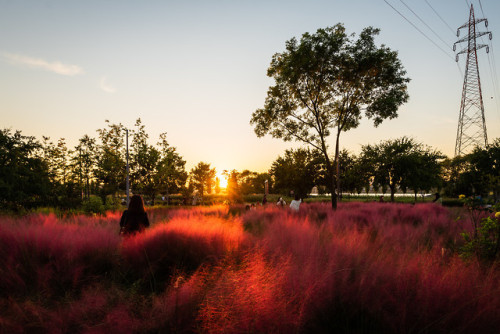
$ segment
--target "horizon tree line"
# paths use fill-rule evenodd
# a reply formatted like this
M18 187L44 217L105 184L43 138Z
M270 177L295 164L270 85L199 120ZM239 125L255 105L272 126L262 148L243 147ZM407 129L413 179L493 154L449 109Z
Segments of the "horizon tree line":
M125 193L126 162L123 126L106 121L107 126L97 130L97 139L84 134L73 149L68 148L63 137L54 143L47 136L38 142L35 137L22 135L20 131L13 131L6 129L0 131L0 202L3 208L15 210L40 206L52 206L64 208L75 208L92 196L99 196L105 204L117 206ZM500 192L500 138L496 140L485 149L477 148L468 155L449 158L438 151L411 138L404 137L373 144L364 145L357 156L344 149L339 152L340 175L338 193L361 193L371 188L389 192L393 201L396 190L412 191L416 197L419 192L441 191L445 196L456 197L461 194L491 196L496 200ZM188 172L185 167L186 162L173 146L168 143L166 133L161 133L156 146L148 143L149 136L139 118L131 132L130 159L130 178L133 192L142 194L152 205L160 194L165 197L168 205L171 194L178 194L187 199L196 192L201 198L208 194L222 194L216 171L209 163L200 162ZM264 182L268 180L270 192L288 196L292 191L304 198L315 185L323 194L331 191L328 172L320 151L307 148L287 150L272 163L267 173L227 170L222 173L228 180L225 194L230 202L243 202L243 195L264 193Z

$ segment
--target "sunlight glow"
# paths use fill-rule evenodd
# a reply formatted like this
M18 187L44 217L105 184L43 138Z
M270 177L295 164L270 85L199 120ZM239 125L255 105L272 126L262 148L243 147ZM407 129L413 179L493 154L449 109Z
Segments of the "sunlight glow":
M219 179L219 185L221 189L226 189L227 187L228 182L227 175L226 175L221 172L217 174L216 177L217 178Z

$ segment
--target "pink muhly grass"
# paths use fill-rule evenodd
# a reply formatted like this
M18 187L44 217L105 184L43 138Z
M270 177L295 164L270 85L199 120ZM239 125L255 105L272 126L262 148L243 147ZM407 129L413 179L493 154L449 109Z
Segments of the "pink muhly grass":
M134 314L134 306L124 298L121 292L113 288L106 288L96 285L83 288L82 294L74 299L68 297L61 302L55 304L53 299L51 305L45 301L33 301L28 299L24 301L15 301L11 297L5 304L7 311L1 315L6 317L5 321L0 318L0 332L5 333L92 333L136 333L141 323L140 314Z
M485 281L480 268L463 262L454 257L448 263L442 258L440 250L446 238L456 237L460 229L442 208L432 205L402 206L376 203L371 205L343 205L335 213L327 212L320 217L324 223L310 222L310 206L304 206L304 210L297 215L277 214L276 218L266 223L267 227L258 244L270 258L286 260L288 265L280 268L285 271L286 291L291 296L299 296L301 326L307 331L325 330L325 326L346 326L345 330L356 328L361 331L388 330L395 333L413 331L422 328L430 332L458 331L462 328L472 328L477 325L487 331L481 320L491 319L489 323L498 330L498 322L491 321L500 309L500 297L491 299L489 305L483 301L486 295L500 296L499 289L494 283L499 281L498 275L491 275L485 284L476 284ZM321 211L321 205L314 205ZM281 261L272 261L278 265ZM267 219L268 212L262 219Z
M193 272L201 265L207 263L213 263L218 260L237 251L244 239L243 231L238 221L232 222L215 217L194 216L188 219L182 217L174 218L168 223L158 224L142 233L123 240L121 252L131 271L150 281L154 285L164 285L173 271L182 271Z
M64 332L106 333L136 333L141 323L140 314L135 314L134 307L130 302L123 298L123 293L115 288L109 288L99 285L95 285L84 290L80 298L76 300L68 307L60 307L58 313L63 320L63 324Z
M10 294L25 293L25 289L31 290L35 289L40 293L62 293L67 289L71 289L79 286L94 275L98 275L110 270L116 260L116 256L120 240L118 236L105 229L92 226L84 226L72 224L61 224L54 215L41 216L19 219L16 224L9 225L9 220L0 220L0 266L2 270L0 277L0 288L4 291L9 291Z
M150 320L145 324L143 331L171 332L187 332L194 329L196 325L193 320L197 317L198 311L205 295L210 279L211 273L206 270L199 270L188 278L181 275L173 276L169 285L163 293L154 297L152 308L148 317Z
M204 332L215 333L238 333L242 332L271 333L287 333L296 331L298 320L298 313L292 296L287 294L282 290L285 272L281 267L287 264L282 262L280 267L271 266L258 252L248 256L242 264L223 267L216 274L211 287L208 291L199 314L199 318Z

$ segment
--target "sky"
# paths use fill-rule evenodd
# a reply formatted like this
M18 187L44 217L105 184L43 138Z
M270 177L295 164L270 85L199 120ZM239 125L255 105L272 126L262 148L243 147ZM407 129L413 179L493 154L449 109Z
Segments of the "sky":
M89 1L0 0L0 127L21 130L23 134L37 137L48 136L54 141L64 137L69 147L74 147L84 134L97 137L96 130L106 126L105 120L131 128L140 117L154 145L160 133L167 132L167 138L186 161L188 170L201 161L209 163L219 171L236 169L263 172L269 169L273 161L287 149L300 147L304 144L266 137L258 139L249 123L252 113L263 107L268 87L274 83L266 74L273 54L284 51L286 40L342 22L348 33L359 33L364 27L373 26L382 29L376 41L397 51L409 78L409 102L400 107L398 119L387 120L376 129L366 118L358 128L341 134L340 146L358 155L363 145L409 136L452 157L454 153L465 63L464 54L456 64L452 45L457 39L456 28L468 21L470 0L312 0L306 1L262 0L137 1L113 0ZM494 40L483 39L490 47L489 55L484 48L478 52L488 140L500 137L500 96L498 86L500 46L500 0L472 0L478 18L487 17ZM330 149L334 150L334 138L330 137ZM485 30L484 24L479 24L479 30Z

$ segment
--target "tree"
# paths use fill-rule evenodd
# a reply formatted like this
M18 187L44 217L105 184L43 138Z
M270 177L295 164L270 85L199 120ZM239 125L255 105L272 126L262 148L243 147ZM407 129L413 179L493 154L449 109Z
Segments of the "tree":
M237 172L236 170L233 170L229 172L228 171L224 171L223 173L227 178L228 181L226 190L229 201L233 203L242 202L243 200L241 190L242 173Z
M80 187L82 195L82 199L89 199L91 194L91 184L94 180L94 176L96 161L96 151L97 147L95 138L92 138L85 134L79 141L78 145L74 148L74 155L71 161L72 170L75 178L79 180Z
M159 149L161 156L157 169L157 174L160 192L165 194L167 198L167 204L169 204L169 195L172 193L180 192L185 186L188 174L185 170L185 162L177 152L175 147L170 146L166 137L166 133L162 133L160 136L160 140L158 143Z
M123 190L125 185L126 171L125 155L124 152L125 147L124 143L123 126L120 124L109 124L109 120L105 120L109 127L97 130L101 142L98 147L95 176L100 186L100 190L102 199L105 200L107 195L114 195L121 189Z
M339 193L345 192L356 193L360 194L367 184L369 185L369 179L370 177L366 167L361 162L355 155L346 150L342 150L339 154L340 172L340 180L341 188L339 189Z
M270 189L274 189L274 184L270 174L268 173L257 173L249 178L249 182L251 186L249 189L250 189L248 193L265 193L265 184L267 180L269 190Z
M278 157L272 164L270 171L271 176L274 182L274 191L284 194L289 194L292 190L301 197L305 197L315 185L319 175L317 166L318 162L313 151L301 148L303 149L291 150L286 150L283 157Z
M335 128L335 159L337 176L340 168L338 161L340 133L358 127L363 113L378 126L383 120L397 117L397 108L408 100L407 87L409 81L396 53L385 46L376 47L373 39L380 31L371 27L365 28L355 41L353 35L348 36L342 23L335 26L317 30L316 34L304 33L299 43L294 37L286 43L286 50L273 56L267 75L275 79L275 85L269 88L264 108L256 110L253 114L250 123L255 126L254 130L258 137L268 134L286 141L294 140L305 142L321 152L328 171L332 192L332 208L336 208L337 204L336 192L339 187L340 179L334 179L335 172L329 156L327 140L331 130Z
M1 207L15 210L19 210L23 208L30 208L39 205L47 204L47 200L52 189L49 174L49 169L47 163L40 156L42 152L42 146L34 137L22 135L20 131L12 132L8 129L0 130L0 203Z
M194 189L198 191L199 195L203 198L205 193L211 193L211 190L214 183L214 179L216 174L215 168L210 168L210 164L205 163L203 162L199 162L198 165L191 169L190 174L190 183L194 188Z
M417 144L416 149L409 155L410 163L406 175L401 182L401 188L405 191L408 189L412 189L415 197L415 203L417 200L417 193L420 191L430 192L434 188L439 188L442 186L441 171L441 165L440 161L445 158L440 152L432 149L432 148Z
M159 190L158 165L161 158L159 150L151 145L149 145L147 141L149 137L145 130L140 118L135 122L136 130L132 131L132 140L130 160L131 178L132 187L135 193L140 193L148 195L150 198L152 205Z
M457 196L461 194L468 195L472 194L469 180L465 180L463 176L469 167L469 163L465 157L466 156L457 156L451 159L449 158L443 160L441 163L441 177L444 183L444 191L445 195L452 197Z
M50 141L50 137L42 136L42 142L43 158L47 165L49 170L49 176L52 186L50 205L66 208L75 208L81 203L80 188L81 182L74 172L72 161L73 152L68 149L64 138L60 138L56 144Z
M361 157L365 166L371 166L371 169L368 171L373 178L373 183L375 187L389 187L391 194L391 201L394 201L394 195L398 187L405 191L410 188L416 193L420 190L429 190L439 184L440 166L438 160L443 157L440 153L422 145L411 138L403 137L398 139L384 141L377 145L366 145L362 147Z
M460 194L469 195L486 195L490 192L493 192L494 199L497 200L500 190L500 139L497 139L486 148L477 147L470 153L464 156L458 156L450 160L446 161L445 169L446 173L446 190L449 195L455 196Z
M247 195L253 193L257 193L257 191L255 187L255 180L258 176L258 173L250 171L251 170L243 170L239 175L240 190L242 195Z

